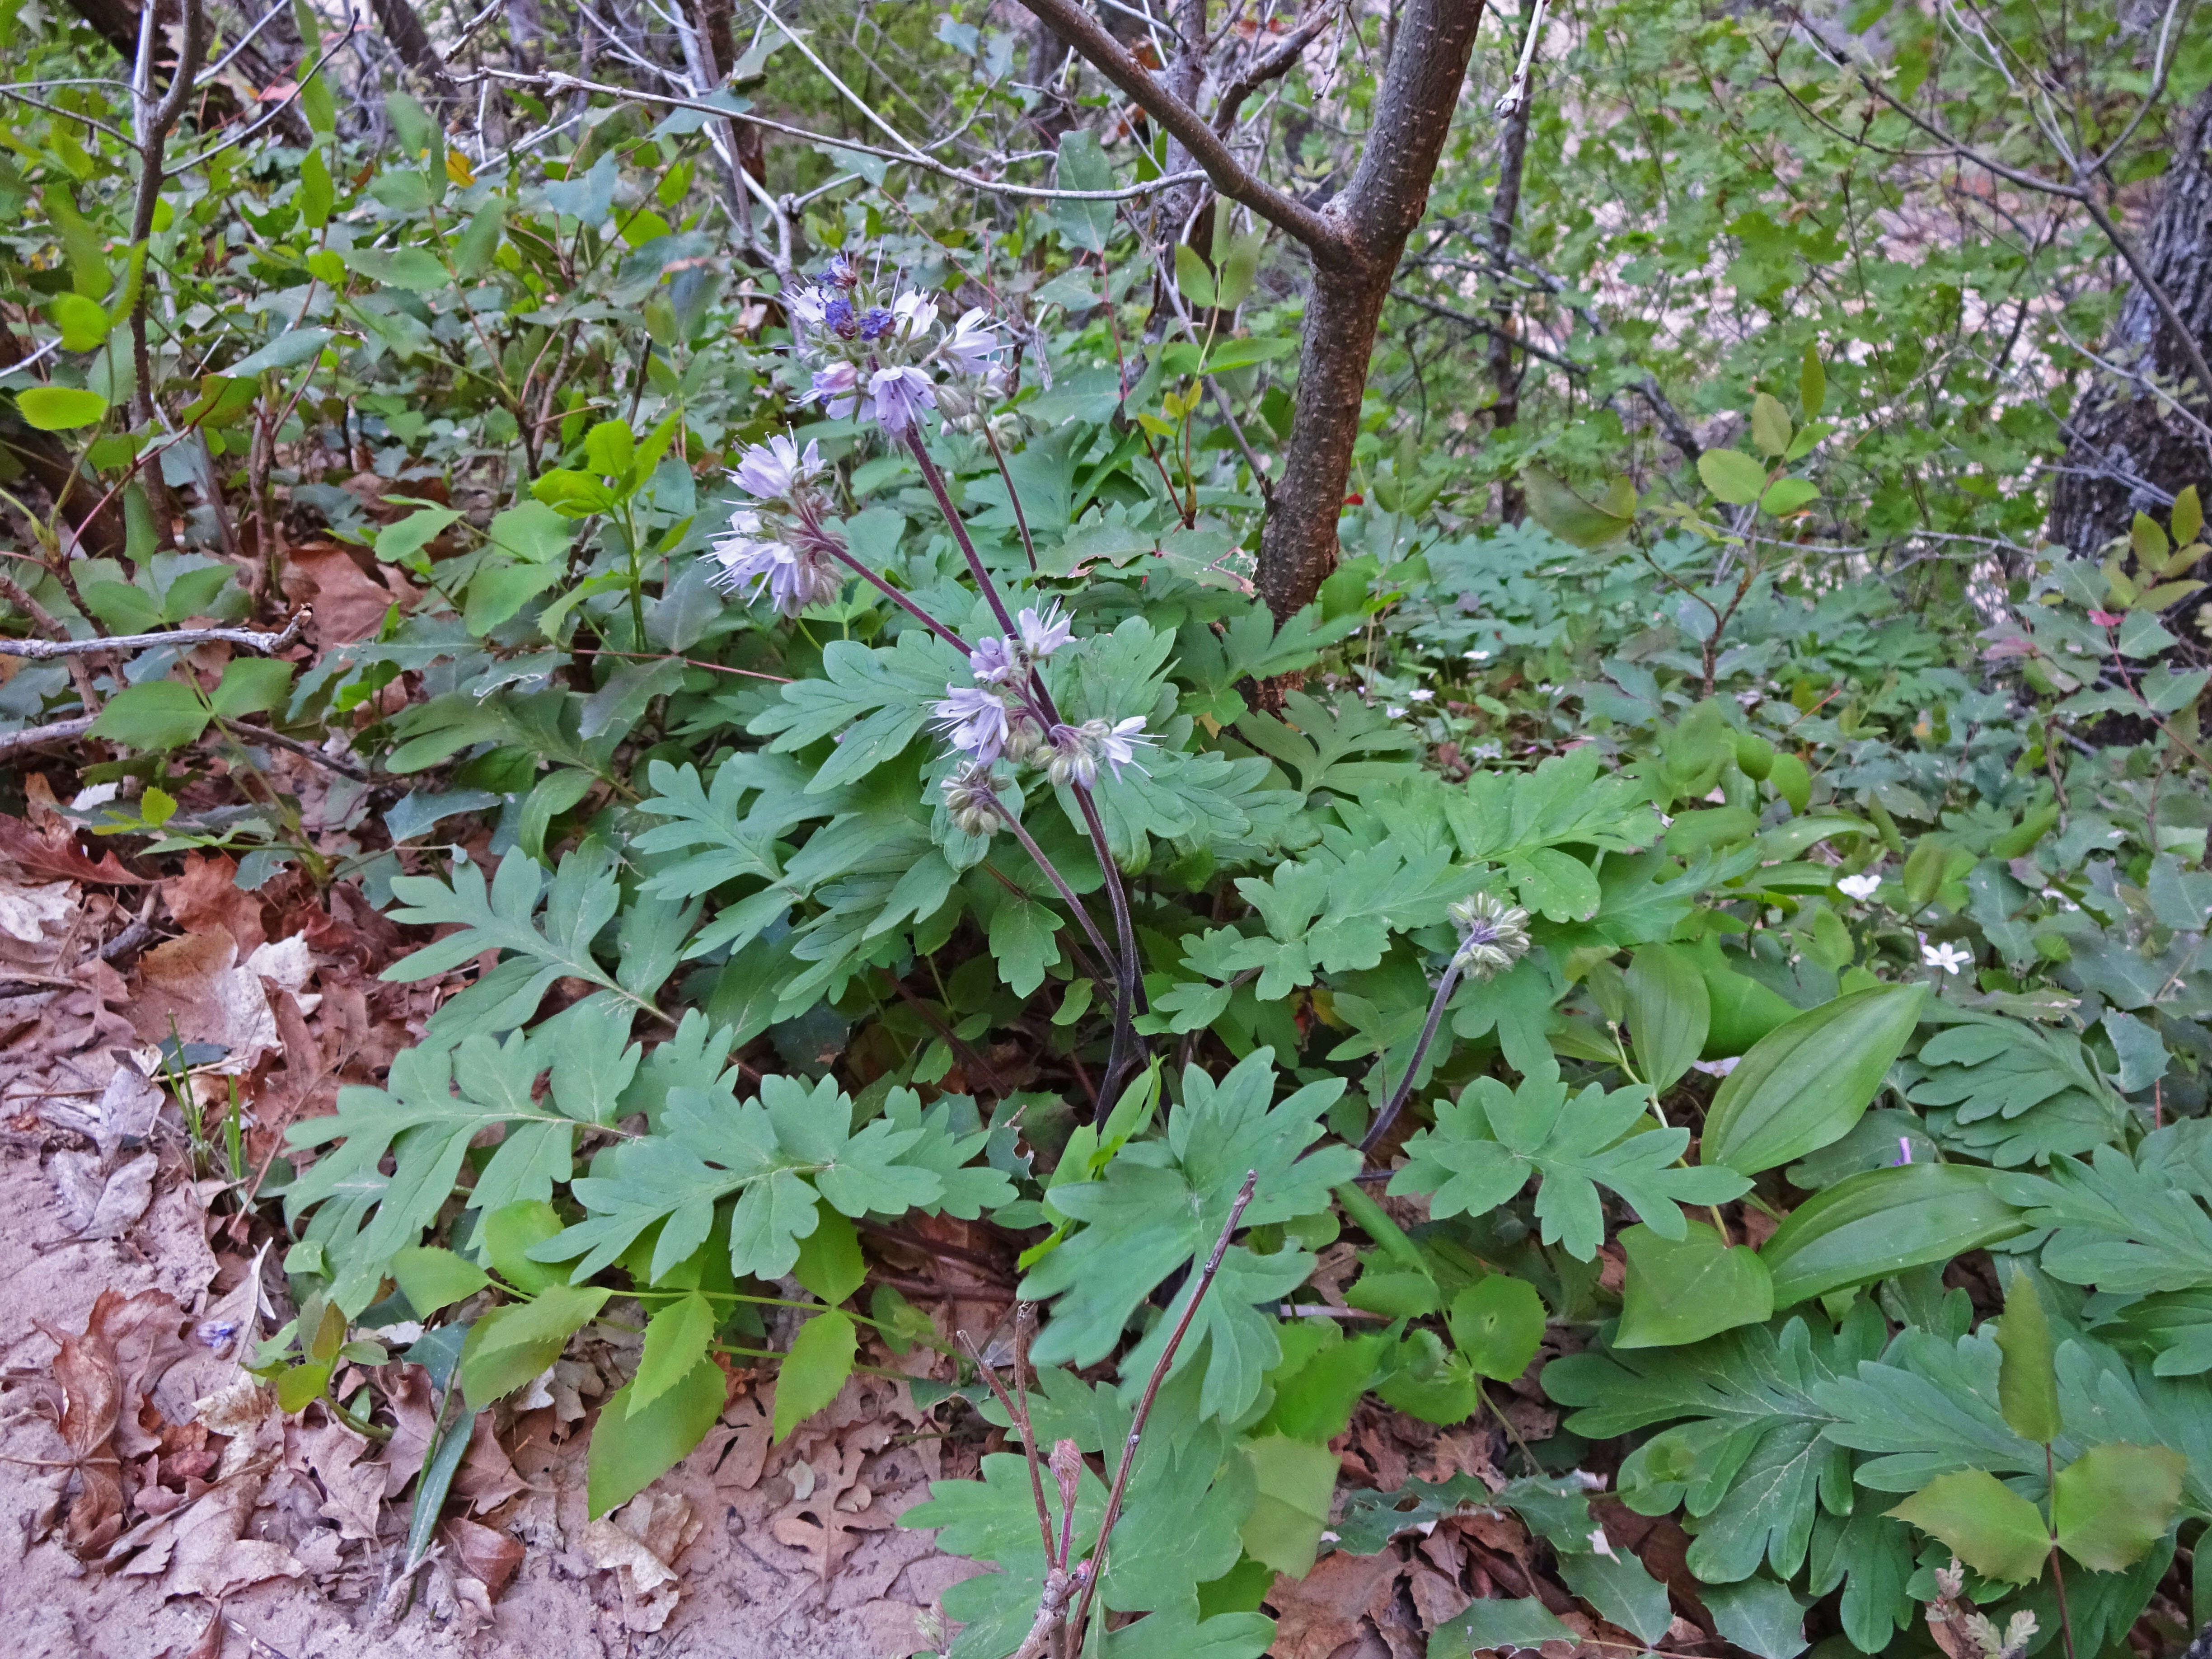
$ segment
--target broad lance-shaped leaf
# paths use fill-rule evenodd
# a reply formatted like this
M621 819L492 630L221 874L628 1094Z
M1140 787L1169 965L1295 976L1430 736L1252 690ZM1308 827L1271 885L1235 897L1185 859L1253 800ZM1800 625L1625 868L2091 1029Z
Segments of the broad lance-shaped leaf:
M1712 1225L1692 1220L1686 1238L1668 1242L1642 1224L1622 1230L1618 1239L1627 1260L1622 1316L1612 1344L1616 1349L1682 1346L1741 1325L1764 1322L1774 1311L1774 1291L1766 1264L1748 1247L1729 1245Z
M1866 1109L1913 1030L1927 988L1916 985L1877 987L1847 994L1792 1018L1757 1042L1723 1081L1708 1112L1700 1146L1700 1161L1754 1174L1795 1160L1844 1136Z
M1205 1255L1217 1238L1248 1171L1258 1171L1255 1195L1243 1218L1248 1227L1314 1213L1328 1206L1332 1188L1357 1173L1359 1155L1351 1147L1328 1148L1299 1158L1321 1135L1320 1115L1342 1091L1335 1080L1302 1088L1271 1109L1275 1079L1273 1050L1261 1048L1249 1056L1217 1085L1194 1064L1185 1072L1182 1103L1169 1117L1165 1139L1127 1145L1098 1181L1056 1187L1051 1196L1055 1208L1084 1225L1037 1263L1021 1287L1024 1299L1058 1299L1034 1350L1039 1363L1094 1364L1112 1351L1137 1308L1164 1278ZM1280 1353L1269 1322L1218 1285L1205 1304L1209 1328L1217 1334L1206 1383L1218 1401L1249 1402ZM1266 1300L1282 1292L1264 1288L1296 1267L1300 1279L1311 1265L1297 1252L1264 1258L1243 1251L1231 1278Z
M945 1182L933 1170L905 1158L931 1132L878 1119L853 1132L853 1103L829 1077L811 1087L796 1079L764 1077L757 1100L738 1103L724 1092L672 1088L663 1119L666 1133L625 1141L609 1153L598 1174L576 1179L570 1190L590 1215L528 1252L535 1261L560 1261L580 1257L573 1276L586 1278L619 1256L646 1228L662 1221L649 1272L656 1280L706 1242L719 1201L737 1194L730 1230L732 1272L772 1279L786 1274L798 1258L798 1242L817 1225L816 1194L847 1216L933 1207L945 1198Z
M1579 1354L1552 1361L1540 1379L1551 1399L1577 1409L1565 1425L1590 1438L1609 1438L1660 1424L1676 1423L1638 1447L1623 1467L1619 1483L1623 1500L1639 1513L1667 1514L1679 1504L1702 1523L1688 1556L1691 1569L1709 1583L1748 1577L1764 1560L1778 1576L1790 1577L1803 1564L1819 1511L1843 1515L1853 1504L1850 1455L1824 1434L1835 1419L1815 1394L1883 1349L1887 1328L1878 1310L1862 1299L1835 1332L1793 1317L1780 1326L1740 1328L1688 1347Z
M2006 1291L2005 1311L1998 1323L1996 1340L2002 1356L1999 1382L2000 1411L2008 1425L2025 1438L2040 1443L2056 1440L2062 1428L2051 1327L2033 1282L2025 1268L2015 1262Z
M1941 1262L2027 1231L2028 1224L1996 1190L2001 1178L1994 1171L1963 1164L1907 1164L1870 1170L1846 1178L1793 1210L1759 1252L1770 1273L1775 1305L1786 1308L1811 1297L1892 1277L1918 1266Z
M1455 1103L1438 1107L1435 1123L1407 1143L1408 1163L1394 1176L1389 1190L1394 1194L1431 1195L1432 1215L1484 1214L1517 1196L1532 1175L1541 1180L1534 1207L1545 1243L1560 1243L1580 1260L1591 1260L1604 1238L1604 1218L1596 1188L1602 1184L1627 1201L1654 1231L1670 1240L1684 1237L1686 1223L1679 1204L1712 1205L1739 1196L1750 1187L1749 1179L1725 1168L1673 1168L1688 1145L1689 1131L1679 1127L1635 1132L1649 1109L1649 1092L1638 1087L1609 1092L1594 1083L1570 1102L1566 1088L1555 1073L1526 1077L1516 1089L1494 1078L1478 1078Z

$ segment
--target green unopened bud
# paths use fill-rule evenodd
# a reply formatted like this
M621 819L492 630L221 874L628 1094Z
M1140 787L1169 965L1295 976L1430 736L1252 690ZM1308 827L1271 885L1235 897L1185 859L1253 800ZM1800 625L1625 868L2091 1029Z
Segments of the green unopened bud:
M1528 951L1531 943L1526 929L1528 913L1488 893L1479 893L1452 904L1449 913L1462 938L1453 962L1463 972L1486 981L1509 969Z

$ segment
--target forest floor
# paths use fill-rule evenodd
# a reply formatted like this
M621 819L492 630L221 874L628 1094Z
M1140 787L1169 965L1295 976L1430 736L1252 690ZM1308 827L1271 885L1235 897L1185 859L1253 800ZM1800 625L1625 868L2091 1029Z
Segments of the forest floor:
M241 1367L249 1344L290 1319L277 1204L250 1201L291 1121L331 1110L339 1085L376 1082L441 994L439 984L385 985L377 973L414 945L343 884L320 894L295 877L242 892L228 857L189 854L167 875L138 873L78 836L33 773L28 819L0 818L0 1565L6 1650L24 1659L307 1659L319 1655L602 1659L603 1655L899 1658L943 1645L939 1595L976 1568L895 1522L938 1478L970 1476L997 1439L957 1401L920 1410L905 1382L866 1372L780 1446L769 1444L774 1382L735 1370L720 1425L678 1468L607 1518L586 1518L585 1458L592 1409L635 1369L637 1336L621 1332L618 1302L532 1390L480 1416L428 1565L398 1589L416 1475L434 1425L428 1375L395 1358L376 1379L397 1419L379 1444L313 1406L289 1416ZM1339 1553L1268 1595L1287 1659L1418 1659L1432 1630L1480 1595L1551 1593L1518 1522L1474 1510L1361 1557ZM1396 1492L1410 1479L1503 1480L1505 1437L1486 1422L1439 1431L1367 1403L1339 1444L1347 1487ZM986 1341L1011 1318L1012 1261L995 1276L969 1264L1004 1242L977 1235L890 1265L948 1339L965 1330ZM162 1075L160 1042L219 1044L226 1057L186 1083L206 1127L196 1136ZM951 1375L944 1357L870 1353L877 1369ZM1553 1415L1532 1398L1506 1405L1524 1436L1547 1434ZM1665 1541L1621 1510L1645 1559L1664 1571ZM234 1097L240 1133L234 1160L222 1127ZM283 784L311 796L323 779L304 767Z

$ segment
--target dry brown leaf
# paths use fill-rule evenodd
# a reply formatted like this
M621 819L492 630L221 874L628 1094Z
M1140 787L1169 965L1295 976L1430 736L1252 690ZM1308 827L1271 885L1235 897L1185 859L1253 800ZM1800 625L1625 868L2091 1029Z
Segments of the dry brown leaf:
M224 1073L245 1073L279 1042L279 1034L258 975L239 961L239 945L228 932L189 933L149 951L140 961L141 994L129 1007L128 1013L143 1042L160 1044L173 1034L184 1042L212 1043L223 1048L227 1055L216 1069Z
M377 1462L383 1472L385 1497L394 1497L419 1473L435 1433L436 1421L428 1372L421 1366L399 1363L381 1367L373 1373L395 1420L392 1434Z
M772 1520L770 1531L779 1542L809 1553L817 1577L826 1582L862 1540L865 1533L886 1529L895 1524L895 1517L878 1505L872 1489L860 1480L867 1449L856 1436L840 1447L823 1447L805 1466L813 1475L811 1489L794 1498Z
M154 1152L145 1152L108 1176L101 1173L101 1160L96 1153L57 1152L49 1165L49 1173L74 1236L82 1238L111 1238L122 1236L143 1213L150 1202L158 1162Z
M337 1522L343 1540L375 1538L386 1485L386 1469L379 1463L359 1461L370 1447L368 1437L333 1419L313 1430L301 1424L291 1426L288 1437L296 1448L297 1457L288 1459L295 1468L312 1473L326 1496L318 1512L324 1518Z
M262 944L265 938L259 896L236 885L237 862L227 854L185 853L181 873L161 883L162 900L170 915L187 933L224 934L233 939L241 956Z
M298 1577L306 1569L281 1543L245 1536L263 1485L263 1474L255 1470L242 1473L216 1486L174 1518L174 1544L163 1592L168 1598L195 1594L216 1601L276 1577Z
M77 844L74 827L56 818L40 828L13 817L0 816L0 865L11 865L26 874L40 875L88 884L118 885L148 885L149 879L127 872L112 851L96 863Z
M483 1582L489 1596L495 1600L520 1565L525 1553L521 1542L507 1533L459 1516L445 1521L440 1532L459 1565L473 1577Z
M317 643L325 648L372 637L378 632L391 605L397 603L405 609L416 598L413 588L394 572L388 578L398 584L397 591L364 572L344 547L324 542L292 549L287 554L283 586L287 597L313 605Z
M623 1626L635 1632L659 1631L674 1609L681 1589L672 1564L703 1526L687 1498L665 1492L648 1492L614 1513L589 1522L581 1544L586 1558L596 1568L617 1571L623 1599Z
M52 1370L64 1393L58 1427L79 1472L81 1492L70 1511L65 1533L70 1547L81 1558L102 1552L122 1534L125 1518L118 1458L158 1449L161 1441L139 1426L138 1409L166 1369L190 1349L179 1333L185 1316L173 1297L155 1289L127 1298L110 1289L99 1293L82 1333L70 1336L39 1327L58 1346Z
M453 1494L470 1499L471 1514L483 1514L526 1489L526 1484L517 1474L506 1451L501 1447L492 1428L492 1413L486 1412L476 1417L468 1449L451 1488Z
M1267 1599L1278 1618L1277 1638L1269 1652L1278 1659L1327 1659L1340 1648L1359 1638L1361 1620L1379 1598L1388 1599L1405 1565L1390 1549L1372 1556L1355 1556L1339 1551L1322 1559L1303 1581L1279 1575Z
M180 1651L173 1646L166 1647L155 1659L220 1659L224 1649L227 1630L227 1618L221 1607L217 1606L212 1612L208 1623L190 1649Z

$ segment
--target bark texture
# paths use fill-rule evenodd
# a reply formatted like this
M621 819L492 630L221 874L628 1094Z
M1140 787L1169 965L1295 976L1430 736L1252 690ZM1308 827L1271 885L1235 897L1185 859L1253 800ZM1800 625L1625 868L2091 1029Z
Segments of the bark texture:
M2212 495L2212 443L2203 428L2141 386L2105 380L2086 397L2072 419L2065 466L2053 495L2051 535L2077 554L2090 554L2127 530L2139 509L2159 516L2173 495L2191 483ZM2206 89L2179 123L2172 158L2142 252L2142 260L2204 352L2212 355L2212 88ZM2151 296L2139 285L2130 289L2104 352L2109 359L2154 374L2169 392L2191 372L2185 354ZM2212 418L2212 388L2191 386L2183 398L2200 422Z
M1256 581L1261 596L1279 619L1310 602L1338 561L1337 529L1377 325L1407 237L1419 220L1456 105L1483 6L1480 0L1409 0L1401 12L1368 139L1352 179L1328 208L1352 249L1351 259L1317 259L1306 312L1293 423L1262 534Z

